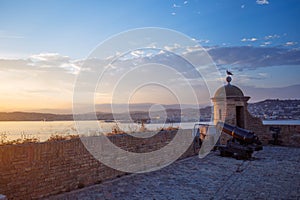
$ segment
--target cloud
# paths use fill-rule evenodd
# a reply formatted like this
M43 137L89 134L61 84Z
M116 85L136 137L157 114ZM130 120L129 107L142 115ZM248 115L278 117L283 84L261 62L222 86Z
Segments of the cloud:
M64 69L68 72L73 74L77 74L79 70L79 66L77 66L75 62L71 61L71 59L67 56L63 56L57 53L42 53L38 54L35 54L30 56L28 60L28 65L32 66L36 66L42 68L60 68Z
M184 1L183 3L184 5L188 4L188 1Z
M6 59L4 58L0 59L0 71L23 71L47 72L56 72L66 74L64 73L69 73L73 74L78 71L80 67L79 66L80 61L73 61L67 56L63 56L56 53L43 53L39 54L36 54L32 55L27 58L23 59Z
M283 45L286 46L293 46L299 43L290 41L288 42L287 42Z
M255 69L261 67L273 66L288 65L300 65L300 49L291 49L276 47L259 47L239 46L236 47L218 47L208 50L208 52L213 59L216 64L221 66L224 65L232 65L236 67L240 70L249 69Z
M243 42L254 42L258 40L257 38L253 37L251 38L244 38L240 40Z
M233 81L236 83L238 83L238 85L248 85L246 86L253 85L250 83L256 82L260 80L264 80L268 78L268 74L264 73L256 73L255 75L251 74L243 73L236 73L234 74L238 76L238 78Z
M66 105L71 105L72 99L73 84L76 76L75 75L79 69L76 63L73 63L68 57L57 54L51 54L46 53L29 56L31 57L24 59L0 59L0 65L1 81L6 84L0 85L0 89L1 93L0 102L5 108L13 110L31 110L39 108L60 108Z
M206 44L210 42L210 40L206 39L202 39L198 41L201 43L205 43Z
M203 50L204 48L198 45L194 46L192 46L186 47L186 51L183 53L186 54L190 52L193 52Z
M276 39L280 38L280 36L276 34L272 35L269 35L264 37L265 40Z
M178 44L176 43L172 46L164 46L164 49L168 51L175 51L180 48L182 47Z
M60 55L57 53L39 53L41 54L37 54L31 55L29 59L31 59L33 61L57 61L61 62L62 61L68 61L69 59L69 57L68 56L64 56Z
M136 51L131 51L130 54L131 55L134 57L142 57L140 56L144 55L145 52L141 50L134 50Z
M259 40L265 40L266 42L265 41L264 45L268 45L268 42L271 40L273 40L281 38L281 36L277 34L272 34L274 35L268 35L261 38L254 37L248 38L243 38L242 37L241 42L255 42Z
M177 14L174 12L172 12L171 15L173 15L173 16Z
M259 83L263 84L267 80L272 80L272 73L265 73L267 69L260 69L251 73L239 73L245 70L254 70L259 68L284 65L300 65L300 49L289 49L285 47L250 47L246 46L220 47L216 46L203 49L201 46L181 46L177 44L165 46L165 50L156 51L156 53L151 50L137 50L128 53L130 59L118 59L116 62L112 63L113 67L107 69L107 74L103 81L102 88L96 91L102 93L97 96L102 100L109 99L112 88L117 81L117 77L133 70L132 74L137 76L142 73L141 79L147 78L151 81L154 77L158 76L173 86L183 90L185 82L176 74L167 78L163 77L168 74L153 72L153 74L149 73L147 67L136 70L136 66L141 66L148 63L156 63L167 66L172 66L172 68L181 74L185 80L189 80L193 87L199 87L199 92L201 85L200 76L193 66L178 56L167 51L177 51L181 53L183 57L196 62L200 66L204 65L203 72L207 74L211 73L211 67L205 65L209 61L205 60L207 56L206 50L212 59L220 69L230 66L240 78L235 82L249 87L249 92L254 98L274 97L281 98L280 90L262 89L248 86L252 84L258 86ZM98 80L99 76L99 67L106 67L108 63L112 61L111 58L104 60L93 58L86 60L74 60L67 56L61 55L57 53L39 53L31 56L25 59L0 59L0 71L2 80L4 84L0 85L1 96L0 103L9 102L11 107L15 109L14 105L21 105L19 101L29 106L42 108L40 107L48 103L50 108L54 108L63 103L66 105L72 101L72 93L74 85L74 81L81 65L85 65L85 69L79 72L87 74L88 79L83 85L84 91L90 91L92 87L90 80ZM291 93L286 94L286 97L295 97L296 91L299 87L287 88ZM265 40L265 45L271 44L271 41ZM292 83L287 85L298 84L297 80ZM276 87L281 85L274 86L269 84L268 87ZM278 93L270 95L274 91ZM212 76L214 79L217 75ZM257 95L254 91L258 91ZM36 101L35 105L32 104Z
M269 1L267 0L257 0L256 3L260 5L265 5L269 4Z
M29 68L28 66L28 62L27 60L19 59L0 59L0 71L7 71L5 70L9 71L18 70L24 70L26 69L29 70L34 68Z
M265 47L272 44L270 41L266 41L268 42L264 42L259 46L264 47Z
M260 73L262 72L258 73L258 76L265 78L266 78L270 75L269 74L265 73Z
M299 99L300 97L300 92L299 94L300 89L300 85L293 85L291 86L284 87L266 88L262 88L250 86L245 86L242 88L246 96L250 96L251 97L250 102L255 102L267 99Z
M180 8L181 6L174 3L173 6L173 8Z
M207 44L211 42L209 39L199 39L193 38L191 39L197 43Z

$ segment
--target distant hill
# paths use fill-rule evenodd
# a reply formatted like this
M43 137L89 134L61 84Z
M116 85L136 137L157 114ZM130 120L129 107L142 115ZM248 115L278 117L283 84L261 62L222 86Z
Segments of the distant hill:
M281 87L263 88L258 88L250 86L246 87L242 87L243 91L245 91L245 95L251 97L250 101L255 102L262 102L266 99L279 99L283 100L294 99L300 99L300 84L298 85L293 85L285 87Z
M141 119L148 120L154 116L163 116L167 117L169 121L176 121L180 120L180 116L184 115L186 120L192 119L195 120L199 120L199 111L203 117L203 120L207 120L211 113L210 107L208 107L198 110L195 105L187 105L189 104L181 105L161 105L161 107L151 107L156 104L131 104L129 107L130 112L130 116L124 112L127 108L128 105L123 104L119 104L115 105L113 110L114 114L111 113L111 105L107 104L97 105L97 110L101 110L101 112L97 112L96 115L98 120L119 120L130 121L132 118L135 122ZM49 113L29 112L0 112L0 121L66 121L73 120L73 114L53 114ZM76 115L76 119L83 120L91 120L95 119L94 113L85 113L85 114Z
M64 115L57 114L43 113L17 112L8 112L10 113L4 112L0 112L0 121L45 121L43 120L50 121L54 121L71 120L73 119L73 115L71 114L62 114Z
M157 111L157 107L154 106L158 104L150 103L138 103L134 104L114 104L112 108L111 104L98 104L94 107L96 107L96 110L106 113L111 113L113 108L113 112L116 113L121 113L125 112L129 109L130 112L140 111L144 111L145 112L150 110L148 109L155 108ZM198 107L196 105L188 104L180 104L182 105L176 104L166 104L164 105L160 105L160 107L162 107L165 109L185 109L192 108L194 109ZM199 105L199 107L203 107L206 105Z
M130 116L133 120L137 121L141 119L147 120L156 116L163 116L167 117L167 121L174 121L174 122L182 120L189 121L198 121L199 113L200 111L200 121L209 121L211 118L212 108L210 105L199 110L193 105L181 105L181 110L179 105L161 105L166 110L151 110L150 114L148 111L154 104L133 104L129 106ZM249 103L248 109L251 114L262 119L300 119L300 100L290 100L268 99L266 100L254 103ZM73 120L73 114L54 114L48 113L26 112L0 112L0 121L64 121ZM119 104L113 114L109 112L110 108L110 104L104 104L102 105L97 105L97 110L101 110L103 112L97 112L96 115L98 120L123 120L125 121L130 120L129 116L124 112L125 104ZM85 120L89 120L94 119L94 113L86 113L84 114L77 115L76 119ZM106 113L102 110L108 111Z
M249 104L248 109L251 114L262 119L286 120L288 120L292 119L296 120L300 119L300 100L286 100L272 99L269 99L255 103L253 103Z

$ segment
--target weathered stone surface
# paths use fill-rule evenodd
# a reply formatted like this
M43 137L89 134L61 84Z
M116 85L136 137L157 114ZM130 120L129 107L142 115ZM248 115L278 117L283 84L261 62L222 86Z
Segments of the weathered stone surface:
M300 171L298 170L300 161L300 148L276 147L267 146L263 150L256 153L253 160L246 161L229 158L220 157L217 152L213 152L203 159L200 159L196 156L178 161L158 171L147 173L130 175L72 192L50 197L49 199L55 200L64 199L145 199L300 199Z
M80 139L72 139L72 140L25 144L17 145L0 145L0 194L6 195L8 199L35 199L51 195L73 190L98 183L108 179L115 178L127 174L124 172L118 171L107 166L101 163L92 156L82 143ZM163 131L150 138L144 140L124 134L125 135L113 135L109 137L114 144L126 150L139 153L154 151L163 147L171 141L176 134L176 131ZM191 146L180 158L184 158L195 154ZM158 163L154 158L150 158L144 162L154 163ZM191 130L184 130L187 135L191 137ZM127 159L120 156L119 159ZM110 159L112 155L108 155ZM180 135L182 132L178 132Z

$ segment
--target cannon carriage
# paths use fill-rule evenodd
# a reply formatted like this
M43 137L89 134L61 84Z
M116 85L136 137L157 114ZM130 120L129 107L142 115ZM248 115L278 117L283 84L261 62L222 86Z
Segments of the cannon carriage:
M257 136L253 132L249 130L243 129L239 127L220 122L218 122L217 125L199 124L195 124L193 133L194 139L194 151L199 148L200 148L199 156L201 154L206 155L211 149L215 150L218 149L221 156L234 157L238 159L250 159L254 151L262 150L262 144ZM228 140L226 145L221 145L217 140L222 132L231 136L233 136ZM202 146L205 145L206 147Z
M219 148L220 154L221 156L225 156L234 157L238 159L250 159L252 156L252 152L262 150L262 143L260 142L258 137L252 131L240 128L240 127L230 125L225 123L219 122L218 122L216 126L216 128L220 131L229 135L233 137L228 140L226 145L217 145L218 150Z

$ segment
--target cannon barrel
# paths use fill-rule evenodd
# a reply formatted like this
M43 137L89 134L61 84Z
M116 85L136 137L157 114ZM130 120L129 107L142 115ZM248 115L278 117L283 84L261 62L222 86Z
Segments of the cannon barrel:
M234 126L225 123L219 122L217 124L218 129L229 135L230 135L234 138L242 142L250 144L257 143L261 143L258 141L258 137L252 131L244 129Z
M228 140L226 146L222 145L218 146L218 148L220 151L221 156L232 156L237 158L238 159L247 159L251 158L253 152L255 151L259 151L263 149L262 144L259 140L259 138L252 131L244 129L234 126L221 122L218 122L216 126L219 130L231 136L232 136L232 138Z

